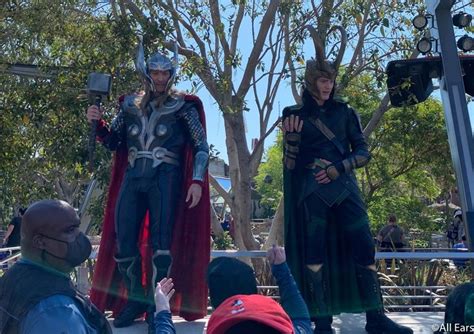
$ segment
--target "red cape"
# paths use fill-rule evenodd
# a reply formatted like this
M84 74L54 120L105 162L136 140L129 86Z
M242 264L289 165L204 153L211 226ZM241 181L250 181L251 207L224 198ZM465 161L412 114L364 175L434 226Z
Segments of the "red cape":
M207 313L207 286L205 280L205 272L210 259L210 203L208 178L207 173L202 186L202 197L196 207L189 210L185 202L187 191L192 182L193 162L193 153L191 145L187 144L184 151L185 156L183 168L184 178L182 194L177 210L177 216L173 231L173 238L171 250L173 261L170 275L173 279L176 292L172 299L172 310L174 314L180 316L189 321L204 317ZM111 310L116 314L122 309L126 301L126 291L114 259L117 250L116 243L114 217L116 201L127 164L127 149L123 147L115 152L104 219L101 242L97 261L94 271L90 296L93 303L102 311ZM142 228L140 239L140 252L142 256L142 267L145 273L143 281L144 285L149 277L152 251L148 241L148 214ZM186 95L184 100L196 103L203 128L205 129L205 120L203 106L198 97L191 95Z

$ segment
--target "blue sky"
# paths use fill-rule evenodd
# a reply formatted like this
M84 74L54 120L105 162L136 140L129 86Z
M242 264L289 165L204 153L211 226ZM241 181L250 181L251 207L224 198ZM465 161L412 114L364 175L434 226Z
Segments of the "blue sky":
M220 153L221 158L228 162L225 140L224 120L214 100L204 87L197 94L202 100L205 108L207 121L207 132L209 144L213 144ZM279 117L279 109L283 109L284 107L295 103L287 82L282 82L277 96L272 117L271 116L270 125ZM247 129L247 141L250 148L251 138L257 138L259 134L258 113L254 103L256 102L249 100L250 111L245 113ZM471 123L471 127L474 131L474 102L470 102L468 105ZM276 136L276 130L267 138L265 144L266 149L274 143ZM191 88L189 84L182 82L177 85L178 89L187 90ZM441 101L439 91L435 91L431 96Z
M205 107L207 122L207 132L209 144L213 144L220 153L221 158L228 162L225 140L225 136L224 121L221 113L216 103L203 86L197 93L203 102ZM243 71L246 64L246 60L251 51L253 44L248 42L251 38L252 34L250 22L245 22L245 17L239 34L238 47L242 55L242 65L238 68L234 70L234 83L237 87L240 82ZM258 138L260 134L258 109L253 98L253 94L250 90L246 97L250 111L245 112L246 130L247 143L250 148L251 138ZM275 122L284 107L295 103L290 87L289 82L282 81L279 88L275 101L273 111L269 122L269 126ZM305 57L308 59L314 54L314 49L311 41L308 37L304 46ZM265 139L265 148L271 146L275 141L277 130L274 130L272 134ZM471 128L474 128L474 102L470 102L468 106L471 122ZM177 84L177 89L187 90L191 90L191 86L189 82L181 82ZM349 62L352 53L349 45L344 57L343 64ZM435 91L431 96L440 100L440 96L439 91ZM461 31L456 30L456 37L462 36ZM261 85L257 91L263 91Z

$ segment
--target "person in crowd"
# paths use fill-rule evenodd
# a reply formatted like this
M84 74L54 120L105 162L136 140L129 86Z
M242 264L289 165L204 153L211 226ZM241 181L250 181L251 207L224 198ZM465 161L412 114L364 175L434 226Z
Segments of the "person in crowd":
M378 232L377 236L377 240L381 248L385 251L401 251L405 244L404 229L397 224L397 218L395 214L390 214L388 218L388 223Z
M449 247L453 247L454 245L460 241L460 239L464 234L463 213L461 209L458 209L454 211L453 218L448 227L447 234L448 243Z
M154 316L155 330L156 328L155 334L175 334L176 330L172 320L172 316L170 304L170 300L175 293L174 284L172 278L163 278L159 283L158 281L155 291L154 298L156 307Z
M226 212L224 215L224 219L222 220L221 225L224 231L230 231L230 219L231 221L230 213Z
M207 279L209 287L210 302L214 310L208 323L207 334L280 334L285 333L308 334L312 332L308 311L299 291L286 263L285 250L281 247L274 247L267 252L267 258L271 266L272 273L276 279L279 289L281 305L268 297L257 294L257 285L255 276L252 268L243 262L234 258L222 257L214 259L209 265L207 272Z
M177 286L176 295L179 302L176 311L189 321L206 315L207 290L204 281L206 265L209 261L210 209L209 190L207 170L209 157L209 148L206 137L203 106L199 98L193 95L187 95L172 88L177 72L177 53L173 61L159 52L151 55L145 64L143 47L141 43L135 64L137 71L143 79L145 92L124 96L119 99L119 111L109 127L103 118L103 110L94 105L87 108L87 119L90 123L98 122L97 136L106 148L116 152L109 191L100 248L92 285L91 299L100 310L112 309L116 316L113 323L115 327L127 327L146 312L150 332L154 332L153 323L154 304L153 297L153 287L164 277L173 277Z
M26 210L26 208L20 208L18 211L18 215L12 218L11 222L9 223L3 242L4 247L13 247L20 246L20 236L22 217L24 213Z
M460 258L458 259L454 259L453 262L456 266L458 269L462 270L467 268L468 260L467 258ZM466 237L464 234L461 238L461 242L458 243L453 246L454 249L458 249L460 251L467 251L468 249L466 241Z
M104 334L112 333L108 322L102 313L81 293L75 288L70 278L70 272L88 258L91 252L91 244L86 235L79 231L80 220L75 211L68 203L58 200L43 200L32 204L24 214L21 230L21 259L14 264L0 279L0 333L7 334L42 334L46 333L55 334L65 333L72 334Z

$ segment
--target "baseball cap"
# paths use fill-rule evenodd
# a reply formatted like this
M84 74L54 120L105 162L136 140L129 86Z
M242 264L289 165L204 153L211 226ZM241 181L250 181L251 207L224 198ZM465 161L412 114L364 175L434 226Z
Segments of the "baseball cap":
M207 334L224 334L234 326L242 322L252 321L261 324L265 325L283 334L294 334L294 329L291 320L283 309L280 304L268 297L256 294L250 295L237 295L227 298L212 314L209 320L207 330Z

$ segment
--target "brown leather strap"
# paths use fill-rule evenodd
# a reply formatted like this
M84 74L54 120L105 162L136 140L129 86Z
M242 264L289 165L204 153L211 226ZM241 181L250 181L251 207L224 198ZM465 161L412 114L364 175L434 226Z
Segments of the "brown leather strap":
M328 140L332 142L343 156L344 156L345 152L342 145L338 140L332 131L318 118L314 117L310 117L309 120L317 129L321 131L321 132Z

